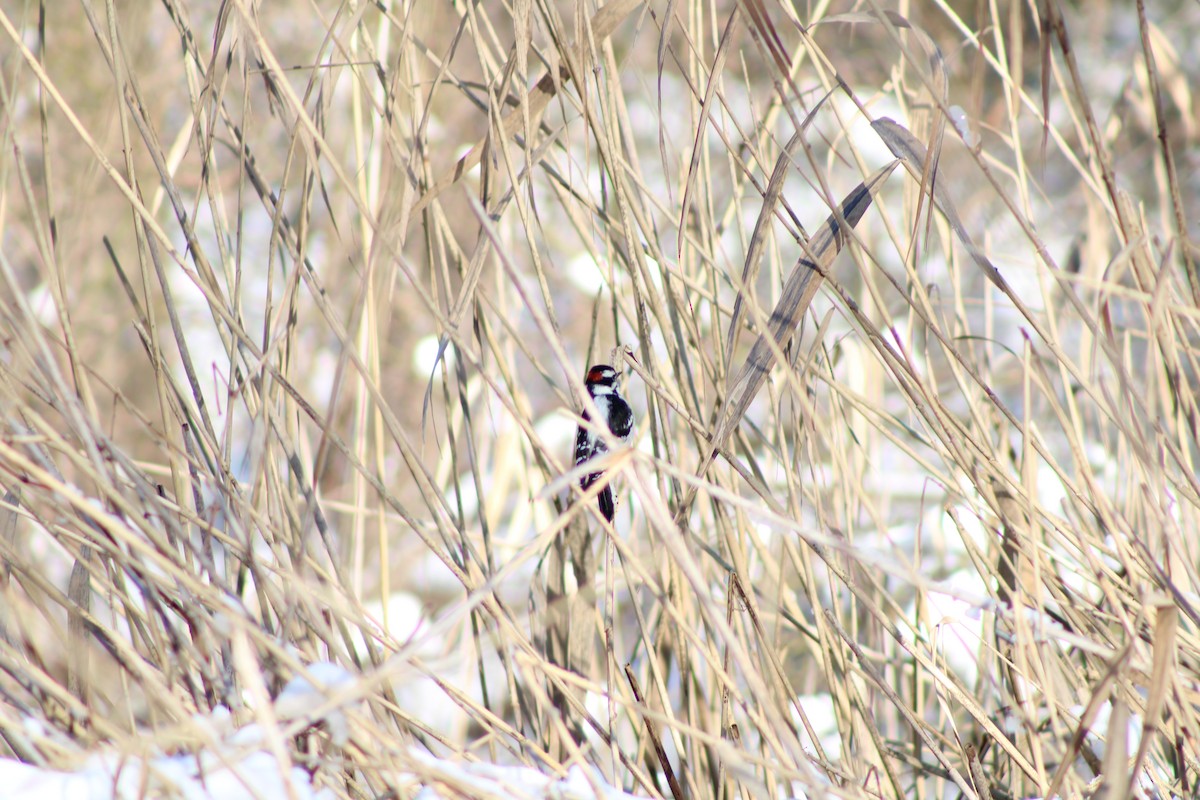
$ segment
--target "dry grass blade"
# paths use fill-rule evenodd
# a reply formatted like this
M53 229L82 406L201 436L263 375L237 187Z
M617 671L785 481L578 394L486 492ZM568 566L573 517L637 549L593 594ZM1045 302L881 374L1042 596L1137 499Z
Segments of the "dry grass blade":
M668 783L674 800L683 800L686 796L676 778L660 738L654 729L652 721L647 715L644 719L647 734L651 739L656 756ZM645 705L645 699L642 694L637 679L630 667L627 663L624 668L625 675L635 699L639 705Z
M541 78L520 108L507 111L500 122L500 131L505 138L512 137L522 130L537 129L543 114L563 84L571 79L571 73L565 68L557 74L547 73ZM589 23L589 41L577 41L572 48L576 63L582 65L587 63L592 40L603 42L631 12L645 0L611 0L598 10ZM444 192L458 182L482 161L490 136L475 143L466 154L461 157L450 171L435 182L417 199L412 211L413 216L417 215Z
M906 169L925 186L928 179L925 169L929 157L926 148L913 134L890 118L884 117L872 121L872 126L893 154L905 165ZM968 231L943 184L932 183L933 195L952 228L972 258L982 270L985 276L999 288L1007 290L1007 284L999 272Z
M1128 768L1132 775L1141 774L1147 753L1158 737L1159 729L1166 698L1176 691L1175 678L1177 671L1177 638L1179 630L1179 610L1172 602L1158 602L1153 607L1156 613L1153 628L1153 645L1151 669L1140 740L1134 760ZM1131 795L1135 788L1132 780L1127 783L1119 778L1114 787L1124 786ZM1126 752L1127 747L1120 747L1119 752Z
M965 746L965 753L970 779L981 800L993 800L990 788L990 780L985 769L980 760L977 748L972 743Z
M710 442L714 453L722 447L730 433L739 425L746 410L762 386L770 370L789 343L799 323L820 286L821 280L849 238L849 230L857 225L884 183L899 162L895 161L877 170L847 195L839 206L802 246L804 254L797 262L785 281L780 297L765 324L765 330L756 340L736 376L729 385L724 406Z
M1130 765L1127 757L1128 747L1128 732L1129 708L1123 701L1117 701L1112 706L1106 738L1101 785L1093 797L1100 799L1133 796L1129 785Z
M773 22L762 0L741 0L741 8L750 18L755 30L758 34L763 45L770 55L773 65L778 72L777 78L781 76L786 78L789 74L789 61L785 47Z
M683 199L679 219L678 239L680 252L685 245L684 231L689 224L689 214L700 162L704 150L701 146L701 139L706 135L716 90L723 77L727 57L740 29L739 24L741 17L736 7L729 14L719 40L716 54L708 75L691 157L684 183Z
M1167 109L1163 98L1162 81L1155 54L1151 27L1146 14L1144 0L1137 0L1138 23L1147 76L1150 86L1157 130L1157 138L1162 151L1175 225L1174 231L1177 237L1185 272L1194 302L1200 306L1200 274L1197 270L1195 246L1191 243L1187 234L1187 213L1183 202L1171 136L1168 126Z
M876 9L870 12L838 14L823 20L821 24L844 23L867 23L880 25L886 29L904 55L903 63L913 67L929 98L931 108L926 111L913 110L914 118L928 134L929 145L925 148L919 173L922 177L913 218L919 220L925 218L931 222L932 214L923 214L924 204L931 193L930 189L936 185L946 122L946 114L949 92L949 82L946 64L940 49L929 34L919 26L914 25L904 16L892 10ZM899 35L901 29L909 32L919 45L924 55L924 63L906 51L905 43ZM903 158L894 148L893 155Z
M796 148L803 144L809 125L816 117L817 113L832 94L832 90L812 109L801 126L782 148L772 172L758 217L751 235L729 324L726 340L726 373L730 366L727 360L733 357L742 328L741 321L746 290L752 283L757 275L761 260L768 241L767 231L781 199L788 172L794 161Z
M1045 797L1055 797L1070 774L1072 765L1081 750L1085 746L1085 739L1103 706L1109 701L1113 685L1120 679L1120 673L1128 668L1127 659L1132 647L1131 643L1114 656L1100 680L1091 688L1089 702L1079 716L1079 721L1060 764L1045 792Z

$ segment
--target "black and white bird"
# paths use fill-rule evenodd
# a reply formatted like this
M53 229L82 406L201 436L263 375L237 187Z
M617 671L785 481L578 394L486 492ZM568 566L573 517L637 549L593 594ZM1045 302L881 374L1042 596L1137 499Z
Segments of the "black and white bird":
M617 385L617 371L610 365L595 365L590 368L585 379L585 387L613 437L623 442L630 441L634 427L634 419L630 406L620 394ZM577 431L574 462L577 467L609 451L600 432L581 425ZM599 509L604 516L611 524L615 515L615 504L610 483L602 489L598 496ZM602 476L603 470L586 474L580 481L583 491L588 489ZM591 415L585 410L583 415L585 420L591 421Z

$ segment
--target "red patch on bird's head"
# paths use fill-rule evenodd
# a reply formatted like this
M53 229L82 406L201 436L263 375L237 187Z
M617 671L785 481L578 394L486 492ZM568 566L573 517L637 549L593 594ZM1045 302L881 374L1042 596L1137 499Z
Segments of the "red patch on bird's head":
M590 368L586 378L586 382L591 383L599 383L610 380L614 377L612 368L604 365L597 365Z

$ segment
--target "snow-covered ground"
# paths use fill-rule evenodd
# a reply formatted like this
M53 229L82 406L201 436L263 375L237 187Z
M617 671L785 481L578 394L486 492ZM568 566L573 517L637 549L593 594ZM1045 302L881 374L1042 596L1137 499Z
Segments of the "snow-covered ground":
M206 750L199 753L138 759L107 753L94 756L73 772L56 771L14 761L0 761L0 785L9 800L130 800L154 797L180 797L189 800L261 800L281 797L296 800L332 800L339 796L332 789L316 786L304 769L296 766L282 767L273 754L261 749L246 753ZM479 798L553 798L557 800L618 800L634 796L606 784L599 776L575 765L561 781L529 768L440 759L413 751L412 756L421 763L422 776L397 775L397 783L407 784L417 800L459 797L464 788ZM439 785L457 787L451 794L439 789Z
M141 800L145 798L184 798L188 800L333 800L343 794L328 786L271 743L284 740L280 730L268 732L256 722L233 728L228 711L194 718L194 729L209 734L210 742L185 752L134 755L109 749L86 756L74 771L57 770L11 760L0 760L0 795L8 800ZM406 788L407 795L421 800L460 797L465 790L475 797L621 800L633 796L606 784L599 774L576 765L561 779L530 768L439 758L412 748L407 753L413 770L393 775L394 785ZM320 723L334 744L343 746L349 739L349 725L341 705L313 717L307 716L341 697L354 697L355 675L333 664L319 663L308 666L309 677L295 677L273 702L270 716L281 724L300 718ZM46 735L40 723L31 722L24 726L32 739Z

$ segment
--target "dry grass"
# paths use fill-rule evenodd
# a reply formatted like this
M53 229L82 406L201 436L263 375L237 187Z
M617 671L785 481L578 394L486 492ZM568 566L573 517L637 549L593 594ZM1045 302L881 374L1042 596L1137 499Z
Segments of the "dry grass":
M875 3L732 3L264 2L21 3L0 8L0 307L2 330L0 753L67 769L95 750L188 752L212 738L195 715L218 707L275 731L279 755L309 766L341 797L377 798L441 776L417 751L563 771L573 758L596 766L614 783L645 796L922 798L1192 796L1200 779L1197 377L1200 282L1196 230L1200 13L1194 3L1156 3L1147 20L1126 4L935 3L882 18ZM617 348L641 422L639 450L614 458L621 502L614 537L563 480L584 368ZM581 593L590 663L564 673L543 658L548 547L566 528L589 526L594 581ZM319 659L350 666L363 680L331 701L353 710L349 742L303 732L311 718L274 721L267 696ZM917 141L834 255L802 244L862 180L886 164L907 130ZM395 592L424 609L415 635L396 621ZM804 284L784 281L806 253L826 274ZM969 148L954 127L962 108L980 144ZM757 340L775 312L782 338Z

